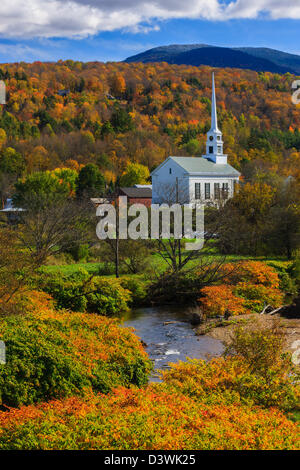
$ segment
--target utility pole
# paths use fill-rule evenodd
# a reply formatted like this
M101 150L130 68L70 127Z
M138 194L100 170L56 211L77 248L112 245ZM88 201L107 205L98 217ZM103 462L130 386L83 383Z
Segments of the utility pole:
M116 207L116 219L117 217L116 224L116 237L115 256L115 266L116 270L115 272L116 278L119 278L119 202L117 198Z
M115 274L116 278L119 278L119 242L120 238L119 227L119 216L120 212L119 201L119 196L120 190L118 180L117 183L115 197L116 218L116 229L115 250Z
M181 239L179 239L178 242L178 250L179 264L179 268L181 268L182 257L181 250ZM179 188L178 177L176 177L176 202L178 205L179 201Z

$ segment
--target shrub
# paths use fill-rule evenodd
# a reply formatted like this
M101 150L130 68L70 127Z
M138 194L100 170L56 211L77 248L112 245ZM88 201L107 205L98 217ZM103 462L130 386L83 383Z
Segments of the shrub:
M63 323L57 313L52 311L38 315L40 321L48 318L47 325L42 321L40 334L49 333L53 324L62 339L70 336L70 324L81 369L94 373L95 357L102 353L101 360L108 360L109 355L116 362L113 352L121 353L119 367L108 371L111 387L117 383L115 372L125 372L127 389L119 385L106 395L88 389L83 396L70 397L32 406L23 406L18 410L12 409L8 412L0 412L0 449L36 449L51 450L55 449L168 450L252 450L299 449L300 443L298 426L284 414L282 410L292 410L299 401L299 391L296 387L296 377L289 357L281 354L284 340L279 325L275 322L271 330L257 329L250 334L241 330L237 331L225 356L211 361L195 360L173 364L169 370L163 372L163 383L151 384L144 388L128 387L130 381L140 386L145 380L145 372L140 361L133 374L127 374L133 368L124 366L129 357L145 362L145 354L136 338L126 331L127 338L125 346L123 333L112 321L104 318L104 331L98 336L99 317L88 315L88 321L77 323L79 314L75 314L75 325L69 314ZM115 336L116 330L122 338ZM136 348L140 354L138 358Z
M300 396L297 384L297 375L289 354L283 352L284 345L286 339L279 321L273 321L272 327L268 329L259 324L253 329L238 328L234 330L230 343L227 347L225 352L225 356L236 355L246 365L246 369L238 381L240 394L245 397L249 397L256 403L266 406L276 406L286 409L292 409L298 405Z
M290 268L290 273L298 288L300 285L300 257L297 257L292 264Z
M138 279L131 277L122 277L120 281L123 288L131 292L131 304L134 306L138 306L143 304L146 300L148 292L147 289L147 283L143 280Z
M279 289L287 294L297 294L297 280L293 278L294 273L293 268L294 265L289 262L271 261L273 262L268 262L268 265L276 270L279 278Z
M224 274L228 273L224 280L227 284L234 285L240 282L246 282L252 284L259 285L263 285L267 287L275 288L279 288L279 278L277 273L275 269L262 262L258 261L244 261L237 264L229 263L225 264L222 268Z
M206 314L210 316L223 315L227 311L232 315L236 315L254 312L261 312L265 305L268 304L275 308L281 306L284 300L284 294L279 290L280 281L277 272L271 267L259 262L248 261L237 264L227 263L222 268L224 276L222 285L210 286L204 288L200 291L202 296L199 300L205 308Z
M134 384L141 386L145 384L151 367L147 356L137 338L127 328L119 328L116 321L95 315L87 315L78 313L58 312L52 309L45 294L38 293L32 296L32 307L30 312L21 317L9 317L0 323L0 339L6 342L7 354L7 364L0 367L0 395L2 404L13 406L18 406L57 397L62 397L82 393L87 387L107 394L115 386L122 385L127 386Z
M212 316L224 315L227 310L231 315L238 315L247 313L245 306L245 300L235 295L232 290L232 287L227 285L219 285L215 286L209 286L201 290L201 293L204 297L198 300L203 304L205 312Z
M238 339L227 349L225 358L218 358L208 362L200 360L193 360L186 363L179 362L173 365L169 371L163 373L165 388L170 392L177 392L203 403L211 405L221 405L225 406L234 405L258 406L262 408L276 407L286 411L296 409L299 404L299 389L297 385L297 377L290 358L286 356L282 358L277 356L277 339L273 338L273 333L256 333L251 342L251 334L242 340ZM243 334L238 333L238 338L243 338ZM235 356L228 356L232 351Z
M79 269L70 275L65 275L61 273L57 272L51 275L45 273L38 281L38 286L53 297L56 303L57 308L64 308L81 312L86 311L103 315L114 315L127 310L131 299L130 292L121 286L121 281L117 279L109 279L91 275L83 269Z
M70 253L74 261L78 262L87 259L89 255L89 245L87 244L75 244L73 247L68 250L68 253Z
M90 394L84 398L70 398L36 406L23 407L19 410L14 410L9 413L0 413L0 449L32 449L55 450L67 449L80 450L184 450L240 450L295 449L299 448L298 426L276 409L266 410L239 404L224 405L220 403L209 404L203 403L196 398L184 395L169 385L166 389L160 384L151 386L144 390L119 388L108 396L98 396ZM182 364L181 369L183 383L188 379L189 367L186 375Z
M234 290L237 295L245 300L244 305L246 308L258 313L260 313L263 309L266 304L270 304L273 308L277 308L283 304L284 296L279 289L273 289L264 285L246 284L248 283L244 282L238 284Z
M91 312L100 313L103 315L115 315L120 313L120 312L128 310L128 304L131 300L131 295L129 291L123 287L119 279L109 279L96 276L90 281L88 289L90 289L90 293L86 294L87 304L87 310Z

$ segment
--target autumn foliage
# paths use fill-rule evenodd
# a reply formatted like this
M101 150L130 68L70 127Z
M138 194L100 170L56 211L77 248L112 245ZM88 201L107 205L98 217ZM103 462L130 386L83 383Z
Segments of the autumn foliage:
M74 160L77 164L96 163L110 178L122 175L128 163L133 161L145 165L150 169L164 160L168 155L189 154L201 155L204 149L205 135L210 122L211 67L180 66L167 64L87 63L68 60L55 63L11 64L1 65L0 78L5 81L8 97L6 108L0 110L0 171L9 172L52 170L58 167L74 168ZM298 109L291 103L291 92L292 76L242 70L220 69L216 76L220 124L225 137L226 151L232 164L239 168L247 163L259 161L273 173L299 176L300 124ZM7 146L18 154L14 168L6 168L5 150Z
M269 304L275 308L283 304L284 295L279 288L279 279L278 275L274 269L264 263L257 261L246 261L235 265L231 263L225 264L222 268L224 276L221 284L206 287L201 290L201 297L199 300L209 316L223 315L227 312L232 315L237 315L263 311L265 305Z
M243 372L239 365L229 364L227 368L223 361L214 361L210 366L201 361L196 361L189 364L179 364L164 374L165 384L150 385L147 389L135 389L117 388L109 396L90 394L83 398L75 397L59 401L54 401L36 406L23 407L19 410L12 410L8 413L0 413L0 449L72 449L89 450L93 449L136 450L174 450L179 449L202 450L299 449L299 437L297 425L289 420L282 412L275 408L265 409L242 401L238 393L227 388L226 384L240 378L234 375Z
M7 317L0 325L0 338L6 343L8 363L0 368L0 396L2 404L14 406L83 393L87 388L106 393L114 386L135 384L140 386L146 384L151 365L145 352L136 336L127 328L120 329L116 320L89 314L84 314L54 309L51 300L46 294L34 292L29 295L26 315Z
M196 360L175 364L167 371L163 372L163 383L145 385L151 368L146 354L139 341L129 329L119 327L115 321L99 316L53 310L52 300L44 294L31 292L27 314L23 317L10 317L1 323L0 337L6 341L9 360L0 370L0 386L3 409L0 413L0 449L41 449L45 450L64 449L165 450L188 449L194 450L237 449L299 449L298 427L282 412L295 409L299 400L294 371L288 356L281 357L282 337L275 332L257 331L253 337L237 332L227 357L206 361Z

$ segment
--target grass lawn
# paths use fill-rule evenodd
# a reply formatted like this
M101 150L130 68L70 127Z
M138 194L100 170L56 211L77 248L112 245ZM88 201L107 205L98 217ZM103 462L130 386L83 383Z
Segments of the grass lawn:
M295 422L300 424L300 411L296 410L287 414L289 418L290 419Z
M69 264L63 265L51 265L43 266L43 271L50 273L60 272L67 275L70 275L76 272L80 269L84 269L85 270L92 274L97 274L103 263L89 262L86 263L80 262L78 263ZM283 262L288 261L284 258L268 257L255 257L251 256L231 255L227 255L225 262L235 262L244 260L251 261L274 262ZM158 254L153 254L150 259L149 264L149 271L162 272L166 270L168 266L166 261L161 258ZM206 256L206 260L210 259L214 259L217 261L223 258L223 256L217 253L210 253ZM197 265L199 262L199 260L193 260L187 266ZM106 277L114 277L111 273Z
M76 272L80 269L84 269L85 270L92 274L93 273L97 273L101 264L99 263L73 263L75 264L61 265L51 265L43 266L42 270L47 273L53 273L60 272L67 275L70 275Z

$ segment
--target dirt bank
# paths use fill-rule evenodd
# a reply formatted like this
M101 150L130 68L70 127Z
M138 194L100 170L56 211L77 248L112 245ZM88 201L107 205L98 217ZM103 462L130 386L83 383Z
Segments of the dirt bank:
M242 326L248 330L254 329L259 324L267 328L271 326L274 319L279 319L286 336L286 351L295 352L293 345L297 340L300 341L300 319L290 319L284 318L279 315L269 315L251 314L238 317L231 317L228 322L228 326L220 326L210 329L206 327L205 334L213 338L220 340L225 343L230 342L230 338L233 331L238 327ZM198 334L203 334L203 326L198 327Z

